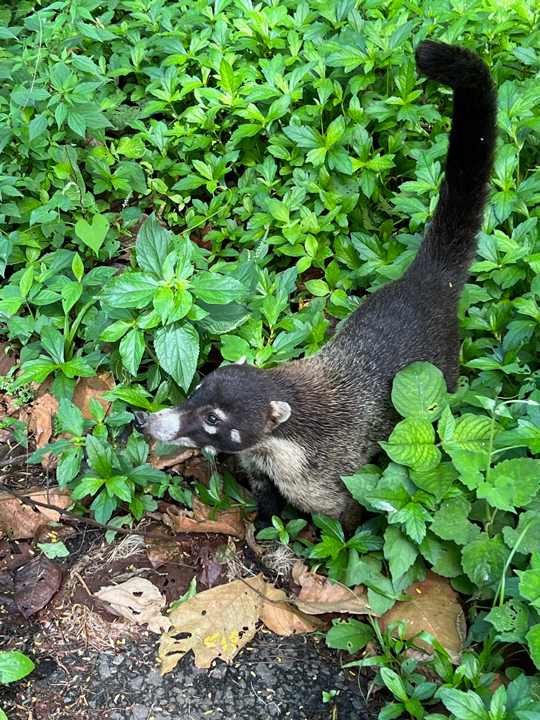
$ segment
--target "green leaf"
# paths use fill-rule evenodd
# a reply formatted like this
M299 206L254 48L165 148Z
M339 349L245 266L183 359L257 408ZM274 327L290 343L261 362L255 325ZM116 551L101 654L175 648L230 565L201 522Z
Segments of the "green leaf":
M192 285L192 289L195 295L201 300L207 303L212 304L224 305L236 300L241 300L246 293L246 290L240 282L232 277L215 273L205 272L197 275L193 278Z
M234 71L232 67L225 58L222 58L220 65L220 84L226 93L233 95L236 89L236 81Z
M372 627L355 619L344 622L340 622L334 625L328 632L326 636L326 642L329 647L339 649L345 650L351 654L356 653L364 647L373 639L374 631Z
M58 330L52 326L47 325L43 327L41 334L41 341L43 349L47 351L56 363L61 364L64 362L64 338Z
M500 579L510 552L504 544L500 535L491 538L485 533L481 533L478 537L464 547L462 551L462 561L463 569L473 583L480 587L490 585Z
M126 502L131 502L133 494L127 482L127 478L124 476L113 476L106 480L105 486L109 495L117 497Z
M62 306L65 314L69 313L72 307L77 303L81 296L83 291L83 287L81 283L77 282L70 282L62 287L61 293L62 299Z
M418 362L412 364L397 374L393 384L392 395L392 401L397 411L404 417L422 418L433 422L439 418L445 406L446 394L446 384L442 373L436 366L423 362Z
M439 695L443 703L448 710L455 715L456 720L489 720L489 715L480 698L475 692L471 690L465 692L452 688L444 688L439 691Z
M434 495L438 502L443 498L459 475L451 462L443 462L434 468L426 472L411 470L410 475L412 480L418 488Z
M101 300L113 307L128 308L143 308L151 302L158 287L157 281L149 275L141 273L126 272L121 275L113 278L107 283L100 294Z
M42 550L45 555L51 559L59 557L64 557L69 556L70 552L69 551L63 542L54 542L50 543L38 543L38 547Z
M387 688L392 692L395 697L404 702L408 700L408 696L402 679L392 670L386 667L380 667L380 674L383 681Z
M328 127L326 131L325 143L327 148L329 148L336 143L340 141L343 136L345 132L345 120L343 116L338 116Z
M159 278L163 278L163 267L165 259L172 249L172 244L171 233L160 224L154 212L144 221L137 236L136 245L137 262L144 271Z
M326 58L326 64L332 67L342 67L346 72L353 70L366 61L366 55L359 47L351 45L346 45L338 49Z
M196 370L199 353L199 336L193 325L187 324L182 326L176 323L156 331L154 345L158 359L161 365L173 378L186 393L189 389L190 385Z
M36 115L31 121L29 125L29 141L31 142L44 133L48 125L48 121L46 115Z
M83 417L80 409L70 401L66 399L62 399L59 404L58 417L63 432L67 432L76 437L82 436L83 432Z
M0 683L4 684L20 680L34 670L35 666L33 661L18 651L0 651Z
M75 226L75 233L82 241L93 250L96 255L97 255L106 237L110 227L109 221L102 214L93 216L91 225L84 219L79 219Z
M319 279L313 279L315 280L310 280L305 283L306 288L312 295L319 296L325 296L329 294L330 290L327 283L323 280Z
M308 126L289 126L282 129L286 136L300 147L309 149L322 148L326 151L324 140L318 131Z
M495 607L486 615L485 620L493 625L497 633L497 637L501 642L516 643L525 643L525 637L529 628L529 612L525 604L513 599L509 599L504 605Z
M129 329L133 328L133 323L119 320L103 330L100 339L105 342L114 342L122 338Z
M50 358L41 357L34 360L27 361L23 365L23 371L14 383L12 387L16 389L32 381L41 384L48 376L52 372L59 366L57 364L50 360Z
M469 521L468 517L471 510L471 504L462 495L444 500L439 510L434 515L430 530L444 540L452 540L459 545L465 545L480 534L480 527Z
M505 542L510 548L514 548L519 540L519 551L524 554L529 554L533 552L540 552L540 517L535 509L520 513L518 525L515 529L509 526L505 526L502 531Z
M98 522L107 523L110 519L118 504L118 499L114 496L110 496L106 490L102 490L90 506L94 513L95 518Z
M77 500L89 495L93 495L105 484L105 479L101 477L84 477L73 491L72 494L72 499Z
M111 447L108 443L104 443L92 435L88 435L86 441L86 448L89 466L104 478L109 478L112 474L113 452Z
M288 112L291 100L290 95L283 95L283 96L274 101L270 107L265 119L266 125L284 116Z
M62 453L57 468L57 481L60 488L65 488L79 473L83 457L82 447L70 447Z
M527 634L526 638L530 653L531 658L535 664L538 670L540 670L540 624L536 624L531 628Z
M420 418L407 418L397 424L388 441L379 443L385 450L391 459L398 463L409 466L415 470L426 472L437 466L441 459L441 453L435 446L435 432L432 425L428 420Z
M517 508L527 505L536 495L540 486L540 461L529 458L516 458L498 463L491 469L488 482L481 483L477 488L477 497L487 499L492 506L502 510L512 511Z
M399 528L394 525L389 525L384 534L385 541L384 546L384 557L389 561L389 565L391 576L395 580L405 573L414 563L418 554L417 547L403 534Z
M274 198L270 198L267 202L269 212L271 213L274 218L281 222L288 223L289 221L289 210L287 206L282 202Z
M137 374L145 349L144 333L137 329L132 329L122 339L119 346L119 351L124 365L134 377Z

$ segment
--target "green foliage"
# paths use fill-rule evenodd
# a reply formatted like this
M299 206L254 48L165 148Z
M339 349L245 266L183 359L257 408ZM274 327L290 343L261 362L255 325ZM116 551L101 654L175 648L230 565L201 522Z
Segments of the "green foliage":
M286 3L253 5L246 0L187 0L186 4L118 0L105 5L60 0L42 7L30 2L4 3L0 11L0 277L0 338L19 349L21 374L1 387L26 402L28 383L53 378L52 391L59 400L58 425L68 435L33 455L36 463L48 452L59 456L58 483L73 489L75 499L91 495L94 516L118 525L132 522L166 494L189 505L190 489L146 464L148 445L135 434L126 445L121 434L132 417L127 405L153 411L183 401L214 349L229 363L245 356L255 366L268 367L317 351L325 342L330 322L344 320L372 291L401 276L414 256L437 202L452 104L449 91L415 75L413 49L425 37L463 44L479 53L490 64L499 94L499 141L490 198L475 264L459 305L464 376L456 393L448 394L439 370L420 363L399 373L391 397L402 418L384 447L388 458L343 480L368 514L353 538L346 541L338 522L316 518L322 539L313 545L301 539L301 521L275 522L265 537L290 543L344 584L366 584L372 609L383 613L413 580L423 578L427 566L447 577L467 601L473 621L469 642L522 643L540 669L538 466L540 450L539 365L540 292L539 43L538 7L521 1L415 3L290 0ZM489 704L477 686L451 686L441 700L455 717L528 718L533 711L518 677ZM106 418L98 402L91 405L92 420L85 420L71 402L76 381L105 371L112 373L117 386L105 396L113 405ZM395 691L398 709L421 718L423 682L387 674L380 681ZM216 508L245 502L230 478L199 491ZM22 442L24 426L4 420Z
M9 683L21 679L30 673L35 667L33 661L21 653L16 651L2 651L0 654L0 683Z

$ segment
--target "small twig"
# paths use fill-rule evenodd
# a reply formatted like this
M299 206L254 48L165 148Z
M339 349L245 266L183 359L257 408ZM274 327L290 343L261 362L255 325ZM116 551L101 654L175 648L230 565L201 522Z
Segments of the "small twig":
M317 696L314 704L307 719L307 720L311 720L312 717L319 702L319 698L321 697L321 692L319 692Z
M288 599L284 600L272 600L263 593L256 588L252 587L244 578L240 577L237 579L239 579L258 595L266 602L275 605L282 605L290 603Z
M28 460L35 452L31 452L26 454L14 457L15 458L5 458L0 461L0 466L1 468L9 466L17 465L22 464Z
M504 63L502 63L502 66L511 69L515 70L515 71L535 76L537 74L533 71L527 70L516 66Z

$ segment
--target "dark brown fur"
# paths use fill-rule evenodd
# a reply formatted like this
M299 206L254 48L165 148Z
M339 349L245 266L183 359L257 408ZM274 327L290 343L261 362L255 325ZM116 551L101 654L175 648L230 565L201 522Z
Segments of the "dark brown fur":
M417 49L417 64L423 73L454 88L454 112L445 177L433 221L415 259L403 277L377 291L353 313L333 339L318 354L267 371L241 364L222 367L206 377L183 405L152 415L136 413L139 428L162 440L203 447L212 452L238 453L259 499L261 521L266 522L281 509L283 498L303 511L326 514L338 519L351 531L359 520L359 506L348 492L340 477L353 474L379 451L379 441L387 439L397 419L390 400L392 381L398 371L415 361L428 361L441 368L450 391L455 388L459 366L459 338L456 307L476 249L476 237L481 225L496 138L496 96L487 66L473 54L461 48L425 41ZM218 423L210 424L213 413L219 413Z

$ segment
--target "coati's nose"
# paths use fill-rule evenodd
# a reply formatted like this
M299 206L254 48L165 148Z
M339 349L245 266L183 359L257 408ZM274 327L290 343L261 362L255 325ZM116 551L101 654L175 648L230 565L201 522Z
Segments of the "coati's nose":
M137 431L143 432L146 425L146 418L147 414L141 411L132 411L134 416L134 426Z

